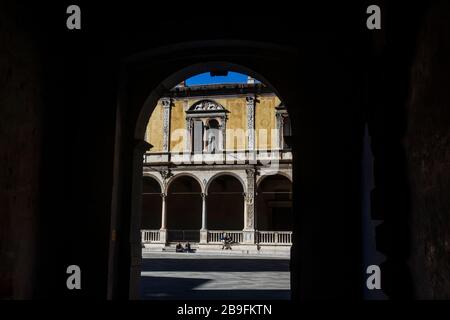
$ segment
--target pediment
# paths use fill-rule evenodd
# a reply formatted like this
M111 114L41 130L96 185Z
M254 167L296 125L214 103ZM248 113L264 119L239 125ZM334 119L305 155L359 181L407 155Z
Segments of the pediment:
M200 100L192 105L188 110L187 112L191 113L214 112L226 112L226 110L223 106L216 102L212 100Z

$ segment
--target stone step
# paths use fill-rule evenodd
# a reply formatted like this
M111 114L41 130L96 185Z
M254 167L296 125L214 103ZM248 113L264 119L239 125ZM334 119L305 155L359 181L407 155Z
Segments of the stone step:
M223 249L221 244L207 244L191 243L191 248L195 253L202 254L209 254L232 255L273 255L290 256L290 246L280 246L260 245L262 246L239 244L235 244L231 246L231 250ZM147 247L142 249L143 253L159 252L174 253L176 252L176 248L177 242L175 243L170 243L166 245L161 245L153 247ZM182 243L183 246L186 243Z
M176 245L179 243L181 243L184 249L186 243L184 242L171 242L167 244L162 249L162 251L167 252L176 252ZM196 251L198 248L198 243L193 243L189 242L192 250Z

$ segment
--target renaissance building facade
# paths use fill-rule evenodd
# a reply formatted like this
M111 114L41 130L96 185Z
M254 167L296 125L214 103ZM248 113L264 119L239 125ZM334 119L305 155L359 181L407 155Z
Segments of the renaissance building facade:
M150 250L166 250L178 242L188 242L199 251L221 250L221 237L228 235L234 242L233 249L245 252L289 253L292 237L292 155L290 147L291 125L286 108L278 97L265 85L250 78L247 83L187 86L183 83L166 92L157 104L147 125L146 140L153 147L144 155L142 207L142 245Z

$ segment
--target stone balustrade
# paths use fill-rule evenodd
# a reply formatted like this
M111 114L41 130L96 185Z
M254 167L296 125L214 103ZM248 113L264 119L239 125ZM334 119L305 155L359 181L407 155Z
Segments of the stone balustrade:
M256 243L262 245L279 245L290 246L292 243L292 231L255 231L256 237ZM212 244L218 244L222 243L222 236L229 236L234 243L240 244L244 242L243 231L217 230L208 230L207 243ZM168 242L198 241L200 237L200 230L167 230L168 234ZM143 243L161 243L160 230L141 230L142 240Z

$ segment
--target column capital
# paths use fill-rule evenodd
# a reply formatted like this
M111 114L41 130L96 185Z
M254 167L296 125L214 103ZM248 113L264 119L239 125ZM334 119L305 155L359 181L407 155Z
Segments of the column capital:
M164 199L167 197L167 193L161 193L160 196Z
M256 169L252 168L248 169L245 169L247 176L247 177L251 179L252 177L253 179L256 174Z
M162 99L161 97L161 102L163 106L163 107L167 108L172 106L172 98L167 97L163 97Z
M163 170L159 171L159 172L161 176L164 180L165 181L172 176L173 176L173 174L170 169L166 169L168 170Z
M201 193L202 200L203 198L205 200L207 197L207 193Z
M247 98L246 99L247 105L251 104L254 105L256 98L256 96L254 95L249 95L245 97Z

